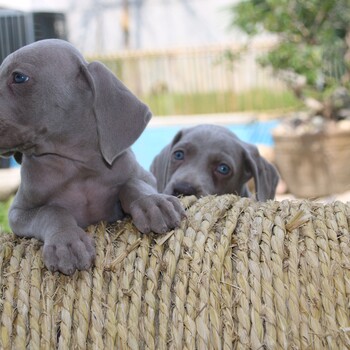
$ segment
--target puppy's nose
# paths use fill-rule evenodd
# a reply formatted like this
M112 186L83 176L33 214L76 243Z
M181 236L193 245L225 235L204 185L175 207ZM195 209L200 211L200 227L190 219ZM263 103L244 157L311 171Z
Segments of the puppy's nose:
M173 195L175 196L179 196L183 195L186 196L192 195L196 195L197 193L196 189L190 184L186 182L179 182L181 183L176 183L173 188Z

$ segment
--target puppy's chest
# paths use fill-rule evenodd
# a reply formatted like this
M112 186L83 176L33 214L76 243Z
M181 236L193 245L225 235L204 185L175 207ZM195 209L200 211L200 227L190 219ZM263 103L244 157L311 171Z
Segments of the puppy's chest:
M122 214L118 200L118 196L120 188L116 180L116 176L102 171L83 169L76 167L70 167L66 165L61 168L57 167L49 167L40 172L40 176L34 176L34 171L29 171L24 174L29 176L23 180L27 183L35 184L35 186L23 186L28 190L27 194L32 198L37 198L37 205L49 204L59 206L67 209L76 219L81 226L85 226L103 220L112 221L120 218ZM36 173L43 168L36 167Z
M120 219L121 213L118 213L118 199L119 187L107 181L103 181L99 179L90 178L90 179L71 181L62 188L61 192L52 198L52 202L58 205L68 208L82 225L96 222L102 220L113 220L115 215Z
M61 188L61 192L57 194L57 198L61 198L61 199L71 203L79 204L85 206L90 206L97 202L98 205L102 205L111 198L115 198L118 192L118 188L111 183L104 183L103 181L96 179L77 179L67 183Z

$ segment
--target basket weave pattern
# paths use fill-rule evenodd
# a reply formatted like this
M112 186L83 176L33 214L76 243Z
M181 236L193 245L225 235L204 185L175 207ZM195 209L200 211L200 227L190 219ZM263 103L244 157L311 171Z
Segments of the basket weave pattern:
M71 277L48 272L42 264L41 243L35 240L20 239L12 235L2 235L0 243L0 290L2 302L0 312L1 349L130 349L306 349L345 349L350 347L350 206L340 202L326 205L303 201L290 201L261 203L231 195L205 197L199 200L190 197L183 200L188 216L180 228L163 236L141 235L128 220L109 226L103 224L89 227L88 232L95 237L97 254L95 267L88 271L77 272Z

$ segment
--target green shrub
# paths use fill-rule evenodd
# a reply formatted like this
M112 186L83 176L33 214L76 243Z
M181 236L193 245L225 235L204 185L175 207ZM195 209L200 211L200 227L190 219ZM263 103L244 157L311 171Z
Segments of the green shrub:
M11 230L9 226L8 219L8 212L12 199L12 198L5 202L0 202L0 232L10 232Z
M231 6L232 25L238 27L251 37L263 32L271 33L277 36L279 40L276 46L259 60L262 65L271 67L278 72L285 72L292 73L294 78L290 79L291 75L288 75L289 82L296 96L303 98L312 95L322 101L341 85L350 89L350 0L344 0L272 0L242 0ZM297 76L303 77L303 80L296 79Z

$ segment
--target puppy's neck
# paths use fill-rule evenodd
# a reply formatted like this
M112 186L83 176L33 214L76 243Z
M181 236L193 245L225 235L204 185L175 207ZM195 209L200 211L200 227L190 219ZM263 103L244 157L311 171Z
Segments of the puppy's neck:
M98 148L98 142L97 138L92 137L85 139L79 139L78 135L75 139L67 139L64 137L61 139L56 140L53 138L49 140L46 139L43 143L40 142L34 147L28 150L28 152L24 152L25 155L31 157L40 157L51 156L58 157L62 159L74 161L74 162L87 163L95 159L101 155L96 151Z

